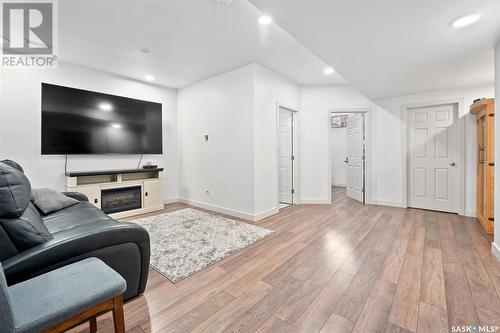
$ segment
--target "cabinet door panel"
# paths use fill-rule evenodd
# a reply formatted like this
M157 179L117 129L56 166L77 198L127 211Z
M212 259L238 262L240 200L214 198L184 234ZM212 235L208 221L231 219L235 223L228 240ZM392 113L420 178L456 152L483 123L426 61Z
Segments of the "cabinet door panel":
M143 199L144 204L144 208L159 206L163 205L163 196L162 185L161 181L156 179L154 180L148 180L144 181L144 187L143 192L144 198Z
M97 186L84 186L74 189L78 192L85 194L88 198L90 203L100 209L101 207L101 191L99 187Z

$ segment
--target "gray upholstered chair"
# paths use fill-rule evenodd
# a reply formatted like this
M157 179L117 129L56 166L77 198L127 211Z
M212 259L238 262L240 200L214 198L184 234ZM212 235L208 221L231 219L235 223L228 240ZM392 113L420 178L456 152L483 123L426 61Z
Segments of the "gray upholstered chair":
M79 200L79 203L48 214L41 214L31 200L32 196L31 185L21 166L14 161L0 161L0 258L8 285L13 285L44 273L86 258L95 257L102 260L125 279L127 283L127 289L123 295L124 299L129 299L142 293L146 287L150 258L150 240L148 232L142 227L133 223L117 222L87 201L86 196L82 194L68 193L66 195Z
M90 258L55 270L9 287L7 285L1 264L0 265L0 333L9 333L62 332L86 320L90 320L90 332L96 332L96 314L112 310L116 332L124 332L124 326L122 294L126 289L126 282L121 276L97 258Z

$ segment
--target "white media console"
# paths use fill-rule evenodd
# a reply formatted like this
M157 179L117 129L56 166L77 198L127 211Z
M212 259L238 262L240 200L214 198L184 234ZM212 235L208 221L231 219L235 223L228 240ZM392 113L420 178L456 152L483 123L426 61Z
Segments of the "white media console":
M66 188L68 192L79 192L84 194L90 199L88 201L114 218L120 218L161 210L164 208L163 201L163 168L157 168L153 169L143 169L96 171L86 172L66 172L67 183Z

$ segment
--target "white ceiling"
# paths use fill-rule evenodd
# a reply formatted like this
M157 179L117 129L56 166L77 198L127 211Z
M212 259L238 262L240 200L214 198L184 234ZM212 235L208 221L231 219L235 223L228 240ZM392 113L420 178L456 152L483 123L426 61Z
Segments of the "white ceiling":
M259 9L273 17L275 22L322 59L331 64L348 82L373 99L404 95L436 90L456 88L462 86L494 83L493 48L499 38L500 28L500 1L451 1L447 0L409 1L400 0L386 1L369 0L361 1L338 1L334 0L318 1L293 1L251 0ZM451 28L450 23L455 19L472 13L478 13L483 17L478 23L459 29Z
M277 25L261 26L257 21L261 15L260 11L247 1L235 1L229 6L220 5L214 0L180 1L97 1L76 1L60 0L59 5L59 53L62 60L140 80L148 73L156 77L155 83L175 88L182 87L206 78L256 62L301 85L346 84L340 75L324 76L322 72L326 64ZM141 53L142 48L150 48L151 54Z

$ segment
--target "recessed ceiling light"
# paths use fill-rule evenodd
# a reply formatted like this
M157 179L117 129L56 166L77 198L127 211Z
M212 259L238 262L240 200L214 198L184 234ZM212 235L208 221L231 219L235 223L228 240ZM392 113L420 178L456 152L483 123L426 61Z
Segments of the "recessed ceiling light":
M324 72L323 70L324 75L330 75L334 73L334 69L332 67L328 67L324 69Z
M456 28L463 27L467 26L476 22L480 19L480 15L476 14L471 15L465 16L455 20L452 22L452 26Z
M272 23L273 19L269 16L268 15L264 15L260 17L258 21L261 25L270 25L268 24Z
M98 105L99 109L103 110L104 111L111 111L113 108L111 104L109 103L103 102L105 103L101 103Z
M155 77L153 75L147 74L144 76L145 80L150 81L154 81L155 79Z
M111 127L114 128L118 129L122 128L122 125L117 123L111 124Z

